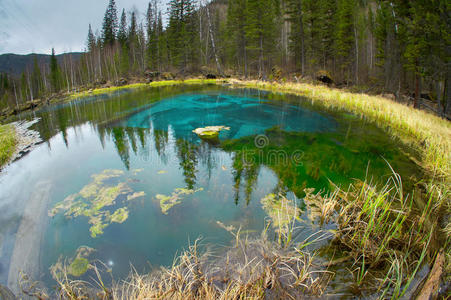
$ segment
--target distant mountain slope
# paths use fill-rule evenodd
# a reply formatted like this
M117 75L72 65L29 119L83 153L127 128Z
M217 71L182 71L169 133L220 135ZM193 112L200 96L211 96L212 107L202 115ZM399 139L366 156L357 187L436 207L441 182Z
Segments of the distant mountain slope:
M26 55L8 54L4 54L0 55L0 73L7 73L11 75L16 77L20 75L27 67L31 70L33 66L34 58L36 57L40 67L43 65L48 65L50 61L50 55L42 54L36 54L31 54ZM57 59L60 64L65 57L72 56L72 60L75 62L79 60L82 54L83 53L77 52L71 52L73 53L68 53L57 55Z

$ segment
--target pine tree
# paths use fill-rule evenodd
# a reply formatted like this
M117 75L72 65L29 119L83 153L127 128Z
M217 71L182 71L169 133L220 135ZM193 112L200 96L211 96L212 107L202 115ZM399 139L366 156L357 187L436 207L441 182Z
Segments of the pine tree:
M60 71L55 53L55 51L52 47L52 54L50 60L50 82L52 87L52 91L54 92L58 92L62 88L61 84L62 80Z
M183 69L187 68L188 63L195 61L196 57L194 50L196 47L197 42L196 40L197 36L194 1L192 0L171 0L169 3L169 23L167 31L168 35L168 46L170 54L171 63L175 66L179 66Z
M271 53L275 50L275 35L277 30L276 26L275 17L278 9L277 5L278 1L270 0L248 0L247 7L247 13L246 38L249 41L247 46L248 52L249 50L254 57L257 57L258 73L259 77L264 77L266 72L265 67L269 61Z
M227 25L227 36L228 44L227 42L228 56L229 58L238 62L238 66L241 66L243 70L245 76L247 76L248 72L247 52L246 48L247 44L246 33L245 29L247 25L247 19L246 8L247 0L229 0L228 4Z
M127 42L127 23L125 10L124 8L121 15L121 19L120 23L117 38L122 48Z
M110 0L106 11L104 17L102 29L102 41L104 46L106 45L110 45L110 46L114 45L116 38L118 24L117 15L117 11L116 7L115 0Z
M149 2L147 11L146 16L146 25L148 41L147 44L147 67L151 69L156 68L157 64L158 56L158 36L157 29L158 23L156 11L156 7L152 8L152 4Z
M89 27L87 41L87 50L92 53L95 48L96 40L95 42L95 37L92 31L91 24L89 24Z
M349 68L353 59L351 51L354 45L354 9L356 4L356 0L337 0L337 22L336 26L335 49L335 54L339 60L341 75L345 77L348 81L350 77L349 71L350 72Z
M31 81L33 93L35 98L37 98L39 97L41 93L43 88L42 83L42 78L40 69L36 57L34 57L33 66L32 78Z
M329 61L333 59L334 55L333 51L333 47L335 40L334 32L335 32L336 21L335 17L337 8L335 0L319 0L320 6L320 15L321 17L317 25L319 28L318 36L319 44L320 49L319 50L322 56L322 65L323 69L326 69Z
M130 52L132 63L132 71L136 71L138 63L137 60L138 36L137 38L137 24L135 11L131 12L130 25L128 32L128 45Z
M306 53L305 48L305 36L304 21L303 17L304 13L303 8L303 0L287 0L287 11L288 19L291 23L290 46L291 51L294 55L294 64L296 67L300 66L302 74L306 73L305 72L305 59Z

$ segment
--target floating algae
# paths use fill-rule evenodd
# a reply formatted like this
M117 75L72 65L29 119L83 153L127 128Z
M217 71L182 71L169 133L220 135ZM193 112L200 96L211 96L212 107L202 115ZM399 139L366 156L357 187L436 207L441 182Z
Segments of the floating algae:
M123 182L117 182L119 178L124 175L124 171L118 170L105 170L101 173L92 175L92 182L82 188L79 193L70 195L61 202L57 203L54 208L50 210L48 214L52 217L62 211L67 218L72 218L80 216L84 216L89 218L90 230L91 235L94 239L97 235L103 234L103 230L112 223L123 223L128 218L129 212L126 207L117 208L114 212L107 208L116 205L120 199L132 200L145 195L143 191L134 193L127 183Z
M295 218L299 220L300 210L296 205L294 201L289 200L285 197L281 195L276 196L276 195L271 193L262 198L261 201L264 210L271 219L272 225L276 232L283 233L288 233L290 224L293 220Z
M129 201L142 197L143 197L147 194L143 191L139 191L141 192L136 192L132 194L127 196L127 200Z
M185 195L190 195L203 190L203 188L200 188L196 190L192 189L180 188L176 188L172 194L168 196L168 195L157 194L155 199L159 200L161 209L163 214L167 214L170 209L174 206L181 203L181 197Z

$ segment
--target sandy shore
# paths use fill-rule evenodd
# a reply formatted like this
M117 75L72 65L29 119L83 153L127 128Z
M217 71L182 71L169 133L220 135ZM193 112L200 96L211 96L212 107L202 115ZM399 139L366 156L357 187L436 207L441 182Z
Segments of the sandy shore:
M48 181L42 181L37 183L31 196L26 204L20 225L17 232L13 251L10 262L7 285L16 295L19 295L19 281L21 278L21 271L34 279L39 279L39 270L41 254L41 243L46 225L47 221L47 216L46 212L50 197L51 183Z

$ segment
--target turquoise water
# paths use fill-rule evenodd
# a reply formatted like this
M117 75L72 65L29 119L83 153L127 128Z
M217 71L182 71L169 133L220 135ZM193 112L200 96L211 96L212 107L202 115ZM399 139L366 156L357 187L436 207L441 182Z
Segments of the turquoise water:
M149 271L154 267L171 265L176 254L200 236L205 247L231 244L233 237L219 223L239 229L251 235L259 235L269 217L260 200L270 193L283 194L303 209L303 189L309 187L324 191L330 188L330 180L338 184L349 184L355 178L364 179L367 175L382 183L391 173L385 159L402 175L407 187L421 176L419 169L410 161L403 148L380 130L352 116L336 112L317 110L307 99L259 92L254 90L232 90L220 87L200 86L140 90L64 104L23 118L41 117L41 121L35 126L45 140L36 150L8 167L0 177L0 282L6 282L14 248L28 246L15 236L24 219L25 208L34 202L44 206L44 214L38 215L35 221L42 227L38 241L31 244L40 254L36 264L38 278L50 284L52 280L48 270L60 258L73 258L81 245L96 249L89 257L90 262L102 261L110 268L115 279L127 277L131 264L140 272ZM231 130L221 132L219 144L202 141L191 130L211 125L228 125ZM62 209L52 215L52 209L59 203L68 203L71 195L85 205L80 211L81 215ZM317 230L301 213L299 240ZM120 222L110 221L114 213L126 209L128 217ZM93 205L89 188L96 195L102 194L103 207ZM49 186L49 194L36 200L37 186ZM105 227L93 238L92 231L99 218ZM95 175L117 173L97 182ZM173 199L169 208L160 202L164 197ZM263 144L256 143L256 137L262 138ZM108 193L115 195L108 203ZM135 193L141 195L130 200ZM92 275L89 271L82 278ZM103 194L102 188L109 190Z

